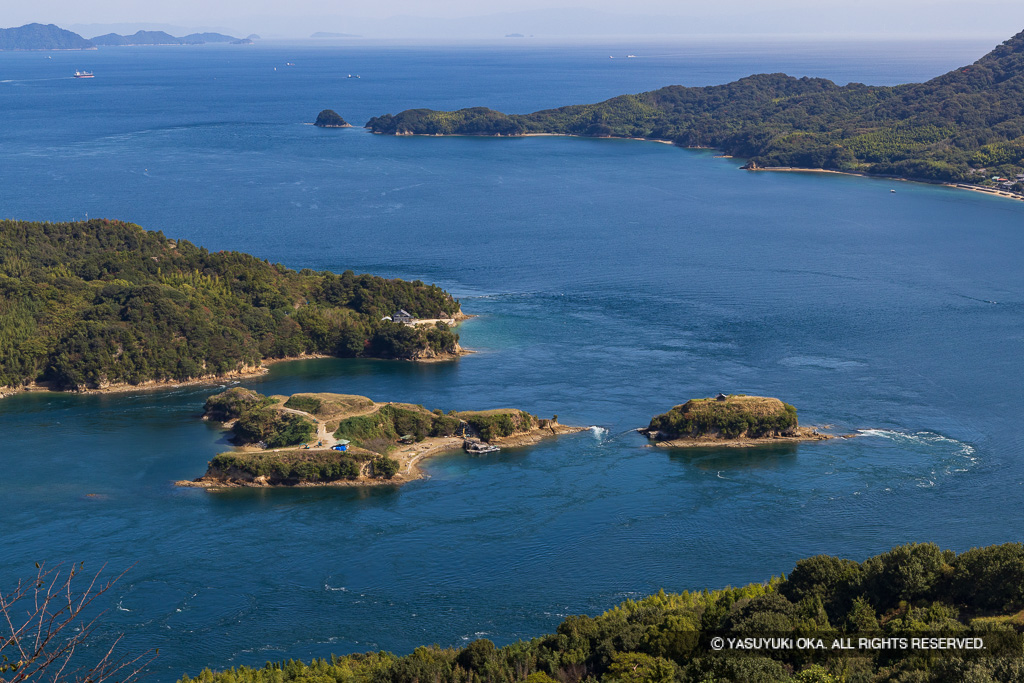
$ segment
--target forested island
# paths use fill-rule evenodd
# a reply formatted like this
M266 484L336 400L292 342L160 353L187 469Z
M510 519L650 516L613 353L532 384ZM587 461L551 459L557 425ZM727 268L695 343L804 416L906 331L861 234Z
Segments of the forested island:
M0 220L0 396L21 389L89 390L224 377L261 371L263 360L319 356L428 360L450 359L463 353L451 325L464 318L458 301L437 286L373 276L292 269L235 251L216 252L127 223L107 220L65 223L44 223ZM395 311L409 313L403 323L391 320Z
M755 396L719 394L716 398L693 399L653 418L648 426L639 430L659 446L673 448L693 446L755 446L769 443L826 440L834 437L819 432L814 428L799 427L796 408L776 398Z
M30 23L19 27L5 28L0 29L0 51L19 50L78 50L95 49L97 45L78 34L61 28L53 24Z
M391 134L517 136L531 134L551 134L667 140L684 147L716 148L726 154L747 158L749 169L776 168L823 169L958 183L1024 192L1024 36L1022 32L970 66L955 70L924 83L885 87L852 83L842 87L821 78L796 78L781 74L754 75L728 84L705 87L671 86L644 93L620 96L597 104L569 106L512 116L480 107L445 112L418 108L373 118L366 125L374 133Z
M824 555L798 561L789 575L742 587L677 593L661 592L639 600L629 600L596 617L570 615L551 634L497 648L491 641L482 638L457 649L426 645L401 658L388 652L369 652L304 663L291 660L257 669L244 666L216 673L206 669L195 678L183 677L180 683L304 683L373 681L379 683L514 683L706 683L711 681L753 683L934 683L958 681L1017 682L1024 680L1024 659L1021 654L1024 625L1024 544L1010 543L955 553L927 543L904 545L861 562ZM812 645L797 646L798 638L808 638ZM724 639L717 650L715 637Z
M192 481L179 481L176 485L208 488L286 486L398 484L422 477L415 464L432 455L478 444L515 446L529 444L546 437L582 431L583 428L563 426L554 419L542 419L523 410L453 411L429 410L420 405L389 402L379 403L363 396L322 393L302 393L289 396L267 396L237 386L208 398L204 407L204 418L225 423L238 449L212 459L204 476Z

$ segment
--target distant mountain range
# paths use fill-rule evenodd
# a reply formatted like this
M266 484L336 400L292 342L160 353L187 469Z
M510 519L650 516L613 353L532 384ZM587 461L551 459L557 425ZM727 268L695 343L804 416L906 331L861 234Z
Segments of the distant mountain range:
M176 37L164 31L152 31L140 30L131 35L108 33L89 40L77 33L49 24L33 23L18 27L0 29L0 51L23 50L77 50L94 49L98 46L171 45L196 45L210 43L250 44L259 37L254 34L242 39L216 32L197 32L180 37Z
M211 32L199 33L194 33L181 37L175 37L163 31L150 31L140 30L135 33L127 36L115 33L110 33L93 38L92 43L99 46L165 45L194 45L208 43L238 43L240 39L224 34Z
M52 24L31 23L20 27L0 29L0 50L74 50L95 49L95 44L76 33L61 28Z

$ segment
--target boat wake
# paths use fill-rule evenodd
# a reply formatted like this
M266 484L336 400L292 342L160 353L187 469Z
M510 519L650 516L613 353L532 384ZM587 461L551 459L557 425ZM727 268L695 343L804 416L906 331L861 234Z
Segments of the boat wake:
M928 473L915 477L917 488L931 488L936 486L936 481L939 476L966 472L979 461L974 446L932 431L922 431L911 433L880 429L857 430L861 436L883 438L892 441L900 448L910 452L925 455L933 462Z
M934 432L924 431L909 433L880 429L862 429L857 432L864 436L873 436L885 438L901 444L916 447L938 447L949 452L954 455L960 455L973 462L977 461L974 456L975 450L971 445Z

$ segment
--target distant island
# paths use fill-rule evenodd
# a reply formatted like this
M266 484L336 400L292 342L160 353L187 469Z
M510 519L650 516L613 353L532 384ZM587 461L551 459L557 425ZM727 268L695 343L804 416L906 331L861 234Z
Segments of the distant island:
M238 450L214 457L203 477L190 481L179 481L176 485L208 488L286 486L397 484L422 477L415 465L428 456L459 449L483 452L498 450L498 446L528 445L546 437L582 431L583 428L562 426L555 417L548 421L520 410L456 411L427 410L423 406L391 402L379 403L362 396L321 393L268 397L248 389L236 387L210 397L204 406L204 418L222 422L231 430Z
M175 37L163 31L151 31L139 30L135 34L127 35L110 33L92 38L94 45L105 46L182 45L199 45L207 43L226 43L239 44L244 43L240 39L223 34L210 32L190 34L182 37Z
M664 140L690 148L714 148L748 160L745 168L753 170L827 170L952 183L973 189L1019 193L1024 192L1024 36L1021 32L970 66L955 70L924 83L885 87L852 83L843 87L821 78L796 78L781 74L757 74L729 84L704 87L670 86L642 94L620 96L597 104L569 106L526 114L507 114L480 107L447 112L417 108L373 118L365 125L375 133L389 134L521 136L529 133Z
M505 35L506 38L524 38L525 36L524 34L518 33L510 33Z
M95 49L97 45L78 34L61 28L52 24L31 23L18 27L0 29L0 51L64 50L82 50Z
M815 428L799 428L796 408L776 398L755 396L719 394L716 398L692 399L652 419L648 427L639 430L659 446L674 448L696 446L755 446L769 443L828 440L835 437L820 433Z
M314 125L320 127L330 128L351 127L335 110L325 109L320 112L317 117Z
M104 220L66 223L42 223L6 220L0 224L0 396L27 389L108 391L264 373L263 361L319 356L378 358L429 361L453 359L464 353L452 328L465 318L458 301L437 286L345 272L294 270L237 251L215 252L125 222Z

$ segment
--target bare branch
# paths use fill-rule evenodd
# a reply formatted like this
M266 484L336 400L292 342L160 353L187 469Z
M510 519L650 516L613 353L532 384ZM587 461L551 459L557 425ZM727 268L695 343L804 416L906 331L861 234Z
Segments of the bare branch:
M60 564L50 570L37 563L37 575L31 582L19 581L13 590L0 596L0 683L18 683L43 678L49 683L81 682L86 683L101 683L115 678L122 683L132 682L155 657L157 653L148 651L134 658L119 656L114 652L124 636L120 634L97 662L86 665L73 664L74 655L81 645L88 646L105 611L92 614L90 608L98 598L106 593L124 576L127 571L105 581L100 580L105 565L92 576L84 590L72 584L85 567L80 565L64 570Z

